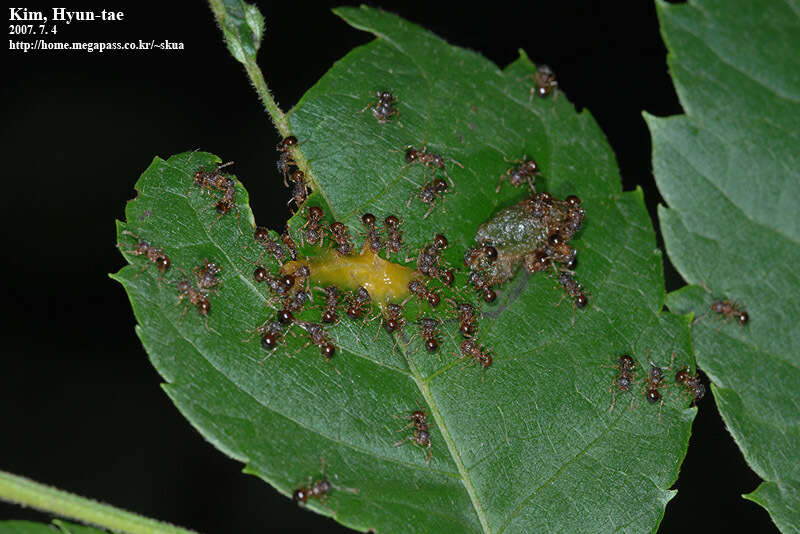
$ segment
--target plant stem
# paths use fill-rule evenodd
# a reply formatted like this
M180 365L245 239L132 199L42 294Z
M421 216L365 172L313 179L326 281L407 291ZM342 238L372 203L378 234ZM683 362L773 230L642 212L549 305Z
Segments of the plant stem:
M291 134L286 116L280 108L270 92L263 75L253 56L247 55L239 60L244 64L247 73L266 110L273 122L276 128L283 138ZM225 33L225 19L229 16L227 11L221 0L209 0L210 6L214 14L218 24L223 31L225 38L229 38Z
M286 114L281 110L270 91L261 70L257 65L255 53L251 54L245 53L235 58L243 64L249 78L273 123L281 137L285 138L292 134ZM292 155L295 165L305 174L305 178L314 190L322 192L307 160L299 147L295 145L289 149ZM226 21L230 20L231 16L224 4L223 0L209 0L209 4L214 14L218 24L223 33L224 39L238 39L237 35L226 31ZM239 41L240 48L244 48Z
M194 534L191 531L141 516L89 499L78 496L4 471L0 471L0 499L17 504L34 508L60 516L99 526L111 530L135 534Z

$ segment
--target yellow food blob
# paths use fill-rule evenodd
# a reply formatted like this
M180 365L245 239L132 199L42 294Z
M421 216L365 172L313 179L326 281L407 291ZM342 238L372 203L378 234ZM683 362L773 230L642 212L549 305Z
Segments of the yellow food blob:
M310 270L312 282L323 286L334 285L342 289L354 290L362 286L367 290L374 301L380 304L388 300L397 301L405 298L409 295L408 282L420 276L416 270L385 260L365 246L360 254L352 256L341 256L332 249L317 258L286 262L280 271L284 274L290 274L302 265L307 265Z

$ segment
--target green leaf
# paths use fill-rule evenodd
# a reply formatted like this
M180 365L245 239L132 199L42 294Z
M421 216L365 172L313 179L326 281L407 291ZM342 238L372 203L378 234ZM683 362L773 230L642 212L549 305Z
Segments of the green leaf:
M29 521L14 520L12 521L0 521L0 534L54 534L58 532L65 534L104 534L106 531L92 527L85 526L54 519L52 525L48 525ZM60 530L53 529L54 526Z
M309 202L348 225L359 246L363 241L362 213L400 216L407 254L412 256L439 231L451 241L444 258L456 268L482 222L526 196L526 191L505 185L495 194L499 176L524 154L535 158L543 170L535 185L559 198L580 195L587 215L584 227L572 242L581 252L576 276L591 296L585 310L573 309L553 275L520 273L500 289L496 303L483 306L477 339L492 351L494 363L484 371L456 357L461 338L448 305L421 312L444 320L438 356L422 350L418 326L411 321L396 342L375 322L344 320L327 330L338 351L328 364L300 329L270 358L255 338L244 343L248 331L275 315L268 292L251 278L259 252L252 239L253 221L244 189L237 189L237 210L219 218L211 199L192 184L193 172L221 161L211 154L192 152L154 161L137 183L138 196L126 208L127 223L118 223L120 249L131 264L114 276L127 288L139 326L137 331L174 404L209 441L288 496L311 477L327 476L336 487L325 502L309 500L309 507L356 529L386 532L591 532L602 531L651 532L657 528L687 446L693 415L684 392L672 383L663 389L664 407L643 402L644 368L649 360L676 368L692 363L687 319L662 312L664 294L661 258L640 191L623 193L613 154L589 112L578 114L559 90L546 99L531 98L532 75L536 69L524 54L503 71L476 53L454 47L416 26L382 11L366 8L336 10L347 22L378 37L337 62L287 115L316 189ZM222 264L222 288L212 295L208 323L190 306L182 321L175 283L205 258ZM431 212L414 195L433 172L405 163L404 147L410 144L443 154L455 186ZM432 446L430 465L420 447L393 444L409 434L403 418L416 409L428 411ZM611 410L615 358L628 351L639 360L633 392L617 392L615 410ZM173 266L164 275L131 250L137 240L125 230L167 251ZM382 89L395 93L399 115L380 125L366 108ZM289 224L298 239L305 219L301 211ZM458 289L454 297L478 302L471 289ZM320 308L307 307L301 318L318 321ZM456 287L464 286L465 272L458 273ZM320 253L307 244L303 253Z
M669 50L670 69L686 115L662 119L647 117L653 137L653 164L658 185L669 207L659 210L667 250L673 263L690 286L668 296L671 311L696 315L693 333L697 362L711 379L713 393L722 417L751 467L766 481L748 497L766 507L782 532L800 532L800 391L800 332L796 314L800 290L796 268L800 260L800 219L796 208L800 203L800 85L796 74L800 69L800 8L797 3L774 0L756 3L740 1L722 3L700 0L677 6L658 3L662 31ZM729 299L747 311L750 321L743 327L710 311L712 300Z
M212 9L217 17L227 45L232 56L237 60L245 64L255 59L263 37L265 22L257 7L239 0L215 0L211 2Z

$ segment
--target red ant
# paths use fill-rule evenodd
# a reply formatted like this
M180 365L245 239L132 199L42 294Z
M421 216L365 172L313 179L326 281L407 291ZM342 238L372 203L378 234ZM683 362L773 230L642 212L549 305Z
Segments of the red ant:
M325 298L326 298L325 309L322 314L321 319L322 322L328 324L333 324L338 320L338 316L336 312L339 298L339 291L337 287L333 285L324 288Z
M473 339L464 339L460 345L460 350L462 354L462 359L471 359L479 364L484 370L491 366L493 360L491 355L484 347L480 346L478 342Z
M424 247L417 258L417 269L428 277L437 278L444 275L445 279L450 281L448 285L452 284L453 275L451 271L444 271L440 270L439 265L442 252L449 244L445 236L441 234L436 234L432 243Z
M386 306L382 321L383 326L387 333L391 334L398 331L401 331L405 325L406 321L403 316L403 308L400 304L388 303Z
M353 319L361 318L364 313L366 306L371 303L371 298L367 290L361 285L349 300L349 304L346 312L348 316Z
M421 202L431 205L430 206L422 218L427 218L435 206L435 202L437 198L447 192L447 184L442 178L437 178L423 186L417 193L411 195L407 203L407 207L410 207L412 201L415 195L416 194Z
M233 179L225 177L224 180L225 187L223 193L223 197L214 205L220 216L229 213L235 207L238 215L238 208L236 208L235 199L235 183Z
M208 331L207 317L210 311L210 302L207 295L205 293L194 288L189 279L185 279L178 282L177 287L180 294L178 298L181 302L184 298L188 298L187 306L184 307L179 324L181 323L190 303L195 306L201 316L206 317L206 328Z
M304 322L298 322L296 323L309 334L312 343L319 347L322 355L327 362L334 356L336 349L324 332L323 325L314 323Z
M390 215L385 218L384 223L387 235L386 246L387 258L390 258L390 253L398 253L402 248L402 236L399 230L400 221L395 215Z
M269 321L257 329L258 332L262 334L261 345L263 349L271 352L277 347L282 338L284 328L280 321Z
M485 268L495 262L498 257L498 252L495 247L487 243L483 244L483 245L469 249L465 253L463 259L464 265L472 270Z
M269 230L265 227L257 226L254 232L254 237L255 241L262 245L265 251L271 253L277 262L282 265L287 259L287 252L278 241L272 240L269 236Z
M349 233L349 228L342 223L337 221L330 225L330 230L333 240L337 245L336 249L339 254L343 256L347 256L352 252L353 246Z
M324 211L319 206L313 206L307 209L307 221L303 228L305 228L304 235L305 241L312 245L322 244L324 237L320 223L322 218L324 217Z
M135 247L131 249L126 249L126 252L133 255L142 255L146 257L148 261L153 263L161 273L165 273L171 265L169 258L162 249L154 247L148 242L139 238L129 231L124 229L123 234L130 235L137 239L137 243ZM148 264L145 264L143 270L147 268Z
M726 323L729 318L734 318L740 326L745 326L749 321L749 316L747 312L740 309L740 305L728 300L719 300L712 302L711 307L712 311L723 316Z
M692 401L690 406L694 406L704 397L706 390L705 386L702 383L699 374L692 376L689 372L687 367L684 367L676 373L675 379L676 383L683 384L692 396Z
M232 164L232 161L223 165L217 164L213 172L205 171L202 167L193 174L193 183L200 186L202 192L207 190L210 194L211 189L215 189L223 193L222 198L214 205L220 217L228 213L236 207L238 217L238 208L235 203L235 192L236 194L235 182L232 178L225 176L220 173L220 169Z
M436 307L440 302L440 297L438 293L429 290L423 283L418 280L411 280L408 284L408 288L411 294L416 296L421 300L427 301L432 308Z
M290 151L293 146L297 145L298 141L296 137L292 135L285 138L278 144L276 148L280 153L279 159L276 166L283 177L285 187L289 187L286 180L288 175L290 166L296 165Z
M552 90L558 86L555 75L551 68L542 64L534 75L534 81L536 86L535 91L536 95L542 98L549 96ZM531 89L531 97L533 94L535 89Z
M227 178L222 175L219 171L223 168L233 164L233 162L229 162L222 165L216 164L213 171L207 171L202 167L193 174L193 183L201 187L201 193L208 190L209 194L211 189L215 189L221 192L225 193L228 188Z
M437 320L430 318L424 317L420 319L420 335L424 340L425 348L427 352L432 353L436 352L439 348L438 331L439 322Z
M392 117L400 113L395 109L394 105L397 99L390 92L384 91L377 91L378 102L369 104L360 111L363 112L367 109L371 109L372 114L379 124L384 124L390 122Z
M310 299L310 295L305 291L297 291L286 303L286 307L291 311L297 312L301 312L305 305Z
M289 234L288 230L281 235L281 239L285 247L289 257L292 261L296 261L298 256L297 251L296 245L294 241Z
M496 298L496 292L487 284L483 275L477 271L471 271L468 279L468 283L473 286L475 290L481 293L483 300L487 303L492 303Z
M378 254L383 247L383 243L375 227L376 219L374 215L370 213L366 213L361 216L362 223L367 231L367 235L366 239L369 247L373 254Z
M588 302L588 299L583 291L582 285L576 282L570 274L566 272L562 272L559 276L558 281L565 289L568 294L574 298L574 306L580 308L584 308Z
M213 288L222 282L219 278L219 274L222 270L222 267L211 261L204 259L202 266L198 266L194 267L193 272L196 278L198 288L202 291L206 291Z
M294 171L289 180L292 184L292 197L287 204L294 202L298 210L308 197L308 193L309 191L307 183L305 179L305 174L299 169Z
M535 160L529 159L524 155L522 160L516 160L517 166L510 168L501 176L496 189L496 193L499 193L504 179L508 179L509 183L515 188L527 182L532 192L536 192L533 184L535 177L539 172L539 167Z
M421 163L427 168L435 167L443 171L451 186L454 187L454 183L447 173L445 165L444 159L441 155L429 152L424 146L422 150L417 150L412 146L410 145L406 147L405 158L408 164L412 164L417 162ZM460 167L463 168L462 164L454 160L451 160Z
M659 389L664 386L663 379L663 369L650 362L651 367L645 383L645 397L649 403L654 404L660 401L658 418L661 423L661 408L663 405L663 399Z
M612 382L611 387L609 391L613 390L615 384L618 391L629 391L633 380L632 370L635 368L636 364L635 360L629 355L626 354L619 357L618 368L618 373ZM616 390L612 396L612 401L610 411L614 410ZM631 409L633 404L631 402Z
M325 463L322 458L322 478L315 481L309 476L307 484L296 489L293 493L292 498L295 503L299 505L305 505L310 497L319 500L323 505L334 488L357 494L358 490L351 488L341 488L333 484L325 475Z
M427 420L427 413L417 410L404 418L412 421L406 426L396 431L401 432L409 428L413 428L413 434L395 443L394 446L399 446L410 441L416 445L427 449L427 458L426 463L429 464L432 452L432 447L429 430L429 424Z
M478 316L475 311L474 307L471 304L463 302L456 305L456 310L458 314L459 322L459 330L464 338L468 338L474 336L477 331L477 324ZM451 301L454 305L456 304Z

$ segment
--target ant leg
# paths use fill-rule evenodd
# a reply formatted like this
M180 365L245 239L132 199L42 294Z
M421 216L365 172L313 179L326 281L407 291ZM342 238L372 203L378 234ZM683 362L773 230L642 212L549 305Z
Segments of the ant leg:
M408 436L408 437L395 443L394 444L395 447L400 446L414 439L413 436Z
M496 189L495 193L499 193L501 189L503 180L506 176L505 173L503 176L502 174L499 180Z

